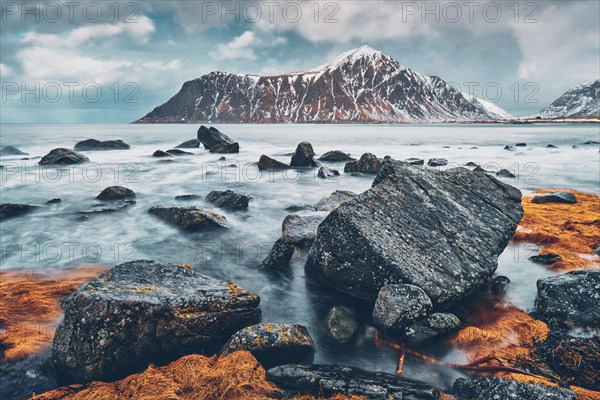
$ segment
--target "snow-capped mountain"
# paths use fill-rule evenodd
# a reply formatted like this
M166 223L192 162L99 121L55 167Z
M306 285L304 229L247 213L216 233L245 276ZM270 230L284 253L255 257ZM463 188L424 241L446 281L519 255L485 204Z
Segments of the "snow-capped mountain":
M564 118L573 117L596 116L600 116L600 79L590 83L577 86L569 90L547 107L533 117L539 116L542 118Z
M243 75L220 72L213 72L185 83L179 92L164 104L158 107L136 122L141 123L196 123L201 122L220 123L307 123L311 122L336 123L403 123L453 121L460 120L494 120L506 115L504 111L480 99L469 100L460 92L438 77L422 75L402 65L387 55L366 46L342 54L325 64L310 70L274 76Z
M493 119L501 120L506 119L511 119L515 117L503 109L497 106L493 103L472 95L462 92L463 96L475 106L481 109L493 117Z

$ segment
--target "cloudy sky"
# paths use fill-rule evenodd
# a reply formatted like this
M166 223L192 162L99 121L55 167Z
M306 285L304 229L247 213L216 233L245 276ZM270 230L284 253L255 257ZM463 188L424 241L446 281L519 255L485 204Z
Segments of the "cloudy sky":
M436 75L517 115L529 115L543 108L572 86L600 79L600 2L596 0L562 1L384 1L376 0L346 1L152 1L79 1L75 2L53 1L22 2L1 0L0 49L0 77L2 84L1 123L127 123L141 117L176 93L184 82L215 70L259 74L276 74L307 69L323 63L341 52L364 45L383 51L404 65L428 75Z

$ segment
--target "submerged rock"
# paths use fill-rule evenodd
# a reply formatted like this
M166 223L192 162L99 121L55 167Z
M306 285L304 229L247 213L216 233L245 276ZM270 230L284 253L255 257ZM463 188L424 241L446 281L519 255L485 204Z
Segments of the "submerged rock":
M389 332L402 332L404 328L427 316L433 308L431 300L425 292L420 287L407 284L395 284L382 287L376 300L373 312L373 322L378 329Z
M239 152L239 145L235 142L229 137L221 132L217 129L213 127L208 128L202 124L197 133L197 137L199 141L203 144L206 149L212 150L216 150L211 152L234 153Z
M415 158L409 158L404 161L411 165L424 165L424 161L423 159Z
M149 209L149 213L172 225L176 226L184 230L191 231L200 231L224 228L228 227L227 219L223 216L216 213L198 208L199 207L153 207Z
M341 306L335 306L330 309L323 322L322 327L324 331L326 338L333 342L341 344L346 344L350 342L356 334L359 328L359 324L354 313L348 308Z
M2 221L29 213L39 208L39 205L22 204L4 203L0 205L0 221Z
M288 169L291 167L290 166L265 155L261 155L257 165L259 170L279 170Z
M42 158L39 162L40 165L69 165L80 164L85 163L90 161L87 157L72 150L64 148L58 148L53 150Z
M382 164L380 160L373 154L369 153L364 153L358 161L349 162L345 165L344 170L345 173L360 173L377 174L381 168Z
M61 203L62 201L62 199L58 198L54 198L52 199L47 201L46 204L48 205Z
M343 394L355 396L364 396L369 399L422 400L437 400L441 397L438 390L424 383L414 381L394 375L378 372L369 372L355 367L331 365L316 365L288 364L269 369L267 373L267 379L285 391L285 395L306 394L327 397Z
M340 175L339 171L334 169L330 169L329 167L323 166L319 169L317 176L322 179L333 178Z
M136 204L136 201L131 199L126 199L124 200L118 200L112 201L108 204L105 203L95 204L90 209L79 211L80 216L78 219L83 221L89 219L88 215L94 215L114 212L118 211L123 210L131 206Z
M305 362L311 359L315 351L315 346L313 340L304 326L292 324L264 323L246 327L235 333L223 347L221 351L221 355L227 355L236 351L243 350L251 352L265 369L284 364Z
M294 253L295 249L294 245L288 242L282 238L280 238L275 242L268 255L263 261L261 265L262 268L273 270L280 269L288 266L291 259Z
M188 149L199 148L199 147L201 143L198 139L191 139L180 144L175 147L177 149L185 148Z
M421 346L455 332L461 327L461 321L456 315L449 313L434 313L410 326L406 328L404 336L405 343L409 346Z
M551 148L555 149L558 148L558 147L552 144L548 144L546 147L547 148Z
M260 317L259 297L236 286L194 272L187 266L175 264L163 264L153 261L141 260L121 264L104 273L81 287L73 294L64 299L61 304L64 310L64 320L57 329L52 348L52 357L62 382L85 382L93 380L112 380L145 368L148 363L162 363L186 354L216 351L234 332L247 325L257 323Z
M188 194L184 195L179 195L175 197L175 200L180 201L189 201L198 200L202 199L202 196L194 194Z
M94 139L90 139L78 142L74 147L74 151L95 151L118 150L129 150L130 146L121 140L115 140L101 141Z
M478 174L461 167L442 172L427 170L401 162L390 160L385 162L380 172L375 179L372 188L339 206L319 225L316 239L310 250L305 269L307 276L324 285L360 297L374 300L380 288L393 283L407 283L422 288L435 306L449 303L460 298L483 285L490 279L497 267L497 259L514 233L523 213L520 191L488 175Z
M457 400L498 400L502 399L529 400L536 400L540 399L549 400L576 400L576 396L574 392L568 389L543 385L539 385L523 383L510 379L491 377L482 378L468 379L461 378L457 379L453 387L453 393L457 398Z
M448 164L448 160L443 158L433 158L429 160L428 161L427 165L431 167L447 166Z
M247 210L251 198L249 196L236 193L231 190L226 190L224 191L212 191L206 196L206 200L214 204L219 207L226 209L233 210Z
M325 153L320 157L319 158L320 161L331 162L333 162L354 161L356 159L353 158L348 154L338 150L333 150L335 151L330 151Z
M171 149L166 151L166 153L167 153L174 156L178 156L193 155L193 153L184 151L179 149Z
M559 254L553 253L549 253L545 254L541 254L529 257L529 258L532 262L544 265L550 265L555 263L561 260L562 259Z
M502 169L497 172L496 171L496 176L500 177L509 178L514 178L516 177L513 173L506 169Z
M24 152L17 148L12 146L6 146L0 150L0 156L4 156L21 155L29 155L29 153Z
M543 321L555 322L569 326L584 327L600 327L600 310L598 306L600 299L600 271L588 270L578 270L536 281L538 291L536 303L536 309L539 316Z
M525 143L519 143L515 144L515 147L525 147L528 145Z
M571 193L567 192L555 192L553 193L545 194L541 195L537 195L532 199L532 203L538 204L549 203L555 203L576 204L577 200L575 195Z
M308 142L302 142L297 146L296 150L291 159L290 166L293 167L308 167L317 166L313 160L315 154L312 145Z
M172 157L173 155L161 150L157 150L153 153L152 157Z
M120 200L133 198L137 197L134 191L130 189L120 186L112 186L104 189L95 199L106 201L113 200Z
M226 154L239 153L239 143L235 142L233 143L222 143L215 145L210 148L210 152L212 153L221 154Z

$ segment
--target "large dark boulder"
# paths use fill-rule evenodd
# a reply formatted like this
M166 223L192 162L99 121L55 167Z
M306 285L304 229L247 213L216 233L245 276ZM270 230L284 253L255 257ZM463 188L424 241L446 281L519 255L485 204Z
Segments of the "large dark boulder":
M600 271L586 270L580 270L538 280L537 285L538 292L536 303L536 309L540 318L546 321L581 327L600 327Z
M41 207L37 205L23 204L4 203L0 205L0 221L3 221L7 219L20 216L31 212Z
M11 146L6 146L0 150L0 156L4 156L23 155L29 155L29 153L24 152L15 147Z
M113 380L142 369L149 363L163 363L184 354L214 352L234 333L245 326L257 323L260 318L259 297L232 284L217 280L192 271L188 266L175 264L163 264L153 261L142 260L120 264L85 284L61 302L64 312L64 320L57 329L52 348L52 358L62 381L68 382L84 382L94 380Z
M121 140L115 140L101 141L94 139L89 139L82 141L78 142L74 147L74 151L95 151L118 150L126 150L130 149L130 146Z
M205 148L210 150L214 147L220 145L232 144L235 143L232 139L217 129L213 127L209 128L203 125L198 129L197 136L198 140L203 144Z
M179 149L184 148L188 149L199 148L199 147L201 143L198 139L191 139L180 144L175 147Z
M360 173L377 174L381 168L382 164L380 160L373 154L369 153L364 153L358 161L349 162L345 165L344 170L345 173Z
M571 193L567 192L555 192L551 193L542 195L537 195L532 199L532 203L540 204L549 203L555 203L576 204L577 200L575 195Z
M289 263L294 253L295 249L294 244L285 241L282 237L275 242L266 258L262 261L261 267L266 269L275 270L283 268L289 265Z
M335 150L334 151L330 151L325 153L320 157L319 156L319 161L332 162L355 161L355 159L353 158L348 154L341 151Z
M299 363L310 361L315 351L315 346L313 340L304 326L292 324L263 323L243 328L234 334L221 350L221 355L226 355L241 350L245 350L250 352L254 355L264 368L269 368L284 364L293 363Z
M261 155L257 165L258 165L259 170L279 170L288 169L291 167L290 166L286 164L276 160L270 157L265 155Z
M136 196L134 191L125 187L119 186L112 186L104 189L96 198L96 199L105 201L120 200L135 198Z
M231 190L226 190L224 191L212 191L207 195L205 199L219 207L226 209L233 210L247 210L249 205L250 197L246 195L239 194Z
M427 316L431 311L433 307L431 300L425 292L418 286L407 284L391 284L381 288L375 303L373 314L373 321L376 327L384 331L391 332L402 332L404 328Z
M201 231L210 230L228 227L227 219L223 216L213 212L205 210L193 206L191 207L153 207L149 209L149 213L170 224L187 231Z
M285 391L286 395L290 396L298 394L309 394L322 397L330 397L339 394L344 394L356 396L364 396L369 399L412 400L437 400L441 397L438 390L424 383L413 381L394 375L378 372L369 372L356 367L332 365L316 365L288 364L269 369L267 373L267 379Z
M64 148L58 148L53 150L42 158L39 162L40 165L69 165L80 164L84 163L89 162L89 159L85 156L72 150Z
M387 284L402 283L415 285L423 289L435 307L450 303L479 288L490 279L497 267L497 259L514 233L523 213L520 191L490 176L475 173L463 168L440 171L428 170L397 161L387 160L375 180L372 188L339 206L319 225L316 239L310 250L306 265L307 276L324 285L364 298L374 300L380 288Z
M317 166L313 160L315 154L312 145L308 142L301 142L297 147L295 152L292 156L290 164L291 167L306 167Z
M490 377L485 378L467 379L461 378L457 379L453 387L453 393L457 400L506 400L510 399L519 400L576 400L576 396L574 392L568 389L543 385L539 385L524 383L509 379Z
M459 318L453 314L449 313L434 313L410 326L405 329L404 342L409 346L421 346L441 338L458 330L461 326L461 322Z

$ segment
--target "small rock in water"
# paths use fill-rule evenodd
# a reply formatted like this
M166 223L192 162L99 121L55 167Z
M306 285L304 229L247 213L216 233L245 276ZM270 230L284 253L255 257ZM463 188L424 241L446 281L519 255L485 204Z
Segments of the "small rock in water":
M113 201L109 204L103 204L105 203L97 204L93 205L91 209L80 211L79 210L78 214L90 214L95 215L114 212L118 211L123 210L131 206L136 204L136 201L131 199L127 199L125 200L121 200Z
M558 147L552 144L550 144L545 147L547 148L558 148Z
M223 156L221 157L220 157L218 161L224 161L227 159L225 158L227 157Z
M504 150L514 151L516 150L513 146L507 145L504 148Z
M377 174L382 166L381 162L374 154L370 153L364 153L358 161L349 162L345 165L344 170L345 173L350 173Z
M561 260L562 259L559 254L552 253L548 253L546 254L542 254L529 257L529 258L532 262L544 265L550 265L555 263Z
M166 151L167 153L172 155L175 156L191 155L194 153L184 151L179 149L171 149Z
M509 178L514 178L516 177L513 173L506 169L500 169L496 174L496 176L500 177Z
M227 190L223 191L212 191L206 196L206 200L214 204L219 207L226 209L233 210L247 210L249 205L250 197L246 195L238 194L231 190Z
M133 198L137 197L134 191L130 189L120 186L112 186L104 189L95 199L106 201L113 200L120 200Z
M467 162L465 165L465 166L470 167L476 167L481 166L477 163L473 162Z
M274 270L280 269L288 266L291 259L294 253L295 248L294 245L286 241L282 237L275 242L266 258L262 261L261 267L265 269Z
M335 150L333 151L329 151L322 155L319 159L320 161L333 162L354 161L355 159L353 158L348 154L341 151Z
M7 219L20 216L26 214L35 210L40 207L36 205L24 204L19 204L5 203L0 205L0 221L4 221Z
M353 172L352 171L351 176L356 177L364 177L364 175L362 173L358 172Z
M517 147L525 147L528 145L525 143L518 143L514 146Z
M578 203L575 195L571 193L567 192L555 192L541 195L535 195L531 202L537 204L550 203L557 203L574 204Z
M340 175L339 171L334 169L331 169L325 166L321 166L318 172L318 177L323 179L332 178Z
M471 171L476 172L483 173L487 172L486 170L479 166L477 166Z
M148 212L153 215L166 222L187 231L203 231L224 228L228 227L227 219L221 215L195 207L151 207Z
M453 394L460 400L506 400L510 399L519 400L576 400L576 396L574 392L568 389L543 385L538 385L520 382L510 379L491 377L468 379L461 378L457 379L453 387Z
M201 144L199 140L197 139L191 139L180 144L175 147L177 149L186 148L191 149L195 148L199 148L200 144Z
M295 213L301 211L315 211L315 209L313 206L309 205L293 205L285 208L284 210L289 212L291 213Z
M415 158L409 158L404 161L411 165L424 165L424 161L423 159Z
M359 324L356 319L356 315L348 308L341 306L333 306L323 321L322 327L327 338L331 341L341 344L346 344L350 342L357 332L359 328Z
M420 346L441 338L460 329L462 323L456 315L449 313L434 313L410 326L406 328L404 337L406 345L413 346Z
M312 145L308 142L302 142L297 146L296 150L291 159L290 166L293 167L312 167L317 165L312 161L315 154Z
M449 165L447 159L441 158L433 158L428 161L427 165L431 167L436 167Z
M202 199L202 196L194 194L189 194L185 195L179 195L175 197L175 200L180 201L189 201L198 200Z
M425 317L432 311L433 307L431 300L423 290L417 286L406 284L393 284L382 287L376 300L373 312L373 320L376 326L380 329L387 332L400 332L406 327Z
M489 283L487 287L488 290L491 294L498 295L506 293L508 287L511 282L509 278L505 276L495 276Z
M24 152L15 147L11 146L7 146L0 150L0 156L4 156L21 155L29 155L29 153Z
M173 155L161 150L156 150L153 154L152 156L155 157L172 157Z
M64 148L58 148L53 150L42 158L39 162L40 165L72 165L85 163L90 160L85 156L72 150Z
M130 146L126 143L121 140L115 140L101 141L94 139L89 139L82 141L78 142L74 147L74 151L96 151L119 150L129 150Z
M598 141L592 140L590 140L582 144L585 145L596 145L600 144L600 142Z
M54 198L46 202L47 205L60 203L63 201L59 198Z
M573 144L572 149L579 149L580 147L576 145L574 145Z
M292 324L265 323L255 325L246 327L235 333L223 347L221 351L221 355L227 355L236 351L244 350L252 353L264 368L269 368L284 364L293 363L302 363L310 360L314 354L315 348L314 342L307 330L304 326Z
M261 155L260 160L259 158L258 166L259 170L278 170L289 169L290 167L289 165L285 164L265 155Z

